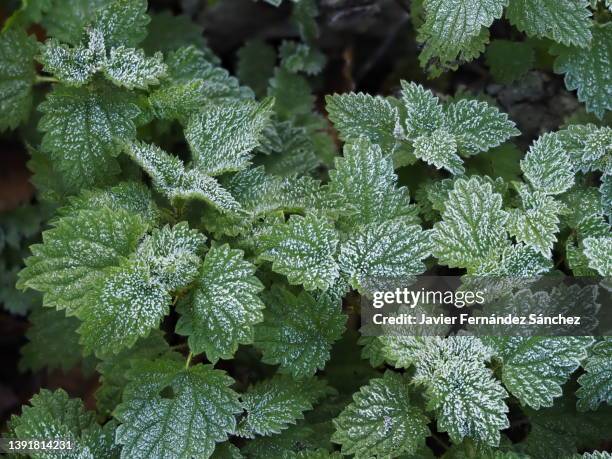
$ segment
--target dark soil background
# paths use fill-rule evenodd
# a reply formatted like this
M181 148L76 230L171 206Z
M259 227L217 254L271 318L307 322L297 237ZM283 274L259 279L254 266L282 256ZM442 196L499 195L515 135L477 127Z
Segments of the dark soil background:
M335 92L358 91L380 94L392 94L398 90L400 79L420 81L440 94L453 94L460 90L482 92L495 99L517 124L524 135L516 141L523 150L538 133L557 128L567 116L580 108L575 96L564 89L562 78L552 73L547 57L538 60L538 67L517 84L505 86L493 82L482 57L434 80L428 80L419 67L417 59L419 50L411 23L409 0L372 1L368 0L320 0L319 5L320 48L327 57L327 69L313 80L320 107L323 112L323 95ZM235 66L236 52L248 39L261 38L273 45L278 45L284 39L298 38L298 32L290 20L291 4L287 1L279 8L250 0L222 0L215 2L192 0L149 0L151 9L187 14L203 26L210 46L222 59L225 66L232 71ZM82 397L91 409L96 404L93 395L96 388L97 374L85 375L77 368L69 372L21 372L18 368L20 347L26 342L24 334L28 326L26 318L8 312L0 306L0 431L7 419L41 387L64 387L71 395ZM19 141L17 132L0 134L0 227L12 211L22 205L34 202L36 198L26 165L29 153ZM492 38L512 38L522 36L501 19L495 23L491 31ZM0 7L0 24L10 13L10 4ZM36 28L37 35L44 36L44 31ZM0 260L7 255L2 252Z

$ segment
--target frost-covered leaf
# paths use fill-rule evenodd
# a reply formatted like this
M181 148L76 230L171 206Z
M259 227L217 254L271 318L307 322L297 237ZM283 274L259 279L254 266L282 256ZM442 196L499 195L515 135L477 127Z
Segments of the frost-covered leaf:
M608 216L609 219L612 215L612 175L606 175L602 177L601 184L599 189L601 206L604 214Z
M406 121L405 128L408 135L414 138L423 135L431 133L442 126L444 121L444 115L443 108L440 104L439 99L433 95L431 91L424 88L420 85L413 82L401 81L402 91L401 90L402 101L406 109Z
M95 413L85 410L82 400L69 398L67 393L61 389L54 391L43 389L30 400L30 405L23 408L20 416L13 416L10 421L9 428L16 438L22 440L59 438L71 441L72 448L66 457L87 459L98 457L118 458L119 454L114 442L114 422L109 422L106 426L102 427L95 422ZM57 456L56 452L40 449L29 454L34 459L50 459Z
M509 120L507 114L501 112L496 108L485 102L474 100L463 99L445 106L445 124L449 132L455 136L459 153L465 156L469 156L486 151L503 143L513 136L519 135L520 133L513 122Z
M430 135L424 135L417 137L414 141L414 155L418 158L434 166L438 169L443 168L454 174L461 174L465 171L462 160L457 153L457 147L456 138L444 128L434 130Z
M239 210L239 205L235 200L215 179L204 174L195 169L187 170L180 159L167 153L155 145L138 142L132 142L125 145L125 152L138 164L144 169L151 178L154 186L171 201L179 199L197 199L209 203L222 212L232 212Z
M182 124L186 124L189 118L195 113L201 110L203 106L207 103L207 99L205 89L205 82L199 79L195 79L187 82L164 86L150 94L149 100L157 116L162 119L179 120Z
M517 189L522 201L522 209L510 209L507 224L507 228L510 235L515 237L517 241L525 243L540 251L543 256L550 257L552 248L556 240L556 234L559 230L559 214L563 207L561 203L553 198L539 191L530 191L526 185L520 184Z
M571 0L560 2L553 0L513 0L509 2L506 12L507 19L519 30L530 36L546 37L567 45L582 47L587 47L591 39L591 14L588 0Z
M97 55L91 48L79 47L71 48L53 39L49 39L42 47L39 60L43 65L43 69L47 72L52 74L62 82L69 85L78 86L88 83L99 68L101 56Z
M187 287L196 277L201 261L199 256L203 251L206 237L195 230L189 228L187 222L181 222L172 227L167 225L158 229L154 229L151 235L146 236L139 246L135 254L136 259L148 265L150 274L163 284L167 290L172 291Z
M262 360L267 363L280 365L280 371L301 378L312 376L318 369L322 369L329 358L332 344L339 339L343 331L346 319L338 302L332 301L325 295L320 295L316 298L305 291L296 296L288 290L274 285L269 292L262 294L266 306L263 323L256 326L255 344L263 353Z
M585 373L578 378L580 386L576 393L578 400L577 407L581 410L596 410L602 402L612 406L612 337L604 337L601 341L597 342L589 351L588 359L584 365Z
M568 190L574 183L574 172L571 160L569 155L558 135L554 133L545 133L536 140L530 147L525 157L520 163L524 175L535 189L547 194L560 194Z
M373 379L357 393L353 396L353 400L334 421L336 431L332 438L334 442L341 444L343 456L353 454L355 458L388 457L398 457L403 454L413 455L424 443L425 439L429 434L428 419L419 408L412 405L408 381L400 375L387 371L382 378Z
M256 435L269 435L281 432L299 419L303 419L303 412L312 409L315 402L325 394L325 382L313 378L300 381L296 381L287 376L279 375L271 379L262 381L250 387L248 391L240 396L245 412L237 427L237 434L242 437L252 438Z
M557 57L554 63L554 72L565 74L565 84L568 90L576 90L580 101L585 103L587 111L593 113L601 119L606 111L612 109L612 76L609 71L609 64L612 60L612 23L594 24L592 28L592 39L588 48L558 46L553 49Z
M217 61L202 50L194 46L180 48L168 54L166 61L168 68L168 84L182 84L196 80L200 81L202 93L209 102L219 102L252 99L253 95L251 90L240 85L237 79L229 75L228 71L217 65Z
M240 344L250 344L253 340L253 325L263 320L263 304L257 295L264 287L254 274L255 267L244 259L242 251L232 249L227 245L210 248L200 268L193 291L189 295L179 306L181 316L176 327L177 333L188 336L189 347L193 353L205 352L208 359L214 363L220 358L231 358Z
M0 35L0 132L9 129L13 129L26 120L30 112L32 101L32 87L36 73L34 62L34 57L37 52L36 39L19 30L5 30Z
M71 315L87 303L86 298L95 283L104 278L105 268L121 265L135 249L139 240L146 230L146 226L138 215L131 214L124 210L112 210L104 208L98 210L81 210L72 215L64 216L53 223L53 228L43 233L43 243L31 246L32 256L25 260L26 268L21 272L18 286L30 288L43 292L45 306L66 309Z
M517 80L524 76L533 66L535 62L535 50L526 42L518 42L500 39L492 40L486 51L486 62L495 81L500 83L507 84Z
M496 355L502 362L502 381L507 389L524 404L536 409L553 406L553 399L562 396L562 386L579 366L587 354L586 350L593 342L592 337L492 337L485 340L496 349Z
M341 219L340 223L353 231L357 225L365 225L378 222L400 219L408 223L418 223L415 206L410 205L408 190L404 187L398 187L391 159L384 157L380 147L364 140L354 141L344 146L344 157L335 159L335 168L329 172L330 178L329 191L338 195L338 199L343 203L342 207L346 207L355 211L355 217L351 216Z
M437 257L440 262L451 267L463 267L473 271L481 264L497 256L509 244L504 226L508 216L506 212L502 210L502 196L494 192L492 186L483 179L478 177L467 179L461 178L456 181L453 189L449 194L441 222L435 224L431 238L433 243L433 255Z
M612 276L612 237L608 236L609 237L590 237L583 240L584 252L589 262L589 267L596 270L602 276Z
M162 318L168 313L172 298L164 284L153 274L145 263L132 261L110 269L93 284L83 300L83 304L77 315L83 322L78 331L81 336L81 341L87 352L94 352L99 355L119 352L123 348L132 346L138 338L145 336L154 328L158 327Z
M79 322L75 317L66 317L63 312L45 308L40 308L33 311L28 317L30 324L25 336L30 340L21 349L21 360L19 365L22 370L27 369L37 372L43 368L69 370L75 367L83 358L78 334L76 332Z
M115 47L122 46L133 47L139 44L143 40L147 33L146 27L150 21L150 17L146 14L147 6L147 0L113 0L112 2L108 2L97 11L95 19L93 23L93 27L101 32L104 37L105 41L109 47Z
M215 443L225 441L236 425L235 415L241 411L238 395L228 387L235 382L222 371L214 369L209 365L199 364L186 369L183 360L166 358L153 361L143 361L133 367L128 374L130 382L124 394L124 402L115 410L115 416L121 423L117 429L116 441L123 445L121 458L144 459L155 457L189 459L195 457L210 457L215 447ZM170 392L170 396L162 394Z
M447 432L454 442L459 442L466 437L473 438L478 441L493 446L498 446L500 438L500 430L507 428L509 424L506 414L509 409L503 401L508 395L501 385L493 376L490 370L479 362L467 359L456 359L450 362L439 362L433 372L429 383L426 388L428 399L427 406L436 412L438 429Z
M42 150L49 154L57 169L62 175L63 180L73 191L103 182L120 170L114 157L121 151L117 140L130 140L136 136L136 128L134 122L140 111L129 94L117 89L102 85L95 88L74 88L57 85L38 109L44 113L38 127L44 134L42 141Z
M99 189L92 189L83 191L79 195L69 198L69 205L57 210L58 215L62 216L69 215L81 210L91 210L100 209L106 207L114 211L121 211L122 209L142 217L143 221L151 227L155 226L158 222L160 215L159 209L153 200L150 191L144 184L130 181L128 182L122 182L112 187Z
M338 267L334 258L338 243L338 235L333 225L324 217L320 217L310 214L303 217L298 215L292 215L285 224L273 226L271 233L265 240L266 249L261 258L272 262L272 269L276 272L286 275L291 284L303 284L306 290L320 289L324 290L331 286L339 275Z
M423 5L425 12L425 22L419 29L418 40L426 45L420 59L426 61L435 58L443 65L447 65L458 58L462 60L469 60L477 56L480 49L480 44L484 42L483 37L483 30L491 25L494 20L500 18L504 7L508 5L508 0L424 0Z
M558 131L557 135L564 148L568 153L575 169L583 172L587 172L591 170L599 170L606 172L606 164L612 154L612 128L606 126L602 127L595 126L594 124L587 124L583 125L571 125L566 129Z
M163 62L163 57L161 53L157 53L151 57L146 57L142 50L119 46L110 50L109 56L104 65L104 74L116 85L125 87L129 89L146 89L151 85L155 85L159 84L159 79L165 76L166 72L166 66Z
M409 225L404 222L396 220L388 223L373 224L363 227L341 245L339 258L338 262L341 270L348 275L353 288L369 291L372 282L376 283L380 281L405 281L416 275L425 272L424 259L431 254L430 231L425 231L418 225Z
M248 164L251 157L250 153L258 145L261 132L266 125L272 112L273 99L266 99L259 103L249 101L231 102L210 106L190 119L185 131L185 136L192 150L195 166L199 170L209 175L217 175L230 171L235 171L245 168Z
M363 93L350 93L346 94L336 94L326 96L326 109L341 139L345 141L354 140L364 136L372 143L380 146L384 154L388 155L392 153L398 141L395 134L401 128L398 110L387 100L379 96L374 97Z

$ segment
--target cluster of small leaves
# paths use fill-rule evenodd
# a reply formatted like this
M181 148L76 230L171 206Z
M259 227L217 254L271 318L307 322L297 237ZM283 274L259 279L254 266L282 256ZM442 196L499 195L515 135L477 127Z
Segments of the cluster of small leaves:
M81 367L98 373L97 416L62 390L42 390L9 422L7 438L68 438L76 445L74 457L167 458L354 458L432 457L430 435L453 457L565 457L597 445L612 432L612 351L609 337L433 337L390 336L360 338L363 355L348 325L355 297L383 289L387 282L406 283L432 266L461 270L466 285L484 275L517 280L495 288L501 300L514 307L562 307L573 297L596 309L598 288L560 287L544 296L523 288L523 278L559 273L555 261L575 275L612 276L611 194L612 129L600 123L578 122L536 138L523 156L511 140L520 133L508 116L491 103L469 97L441 98L419 84L403 81L397 98L354 93L328 95L326 108L331 124L316 109L310 79L321 72L326 59L317 47L316 2L308 0L293 1L292 16L300 41L283 41L277 49L262 40L248 41L237 53L236 78L226 72L189 19L164 13L148 15L145 0L74 1L69 9L59 0L25 1L0 36L0 129L13 129L27 121L39 83L46 88L30 163L40 198L56 210L40 241L32 241L42 222L27 222L27 213L0 227L0 247L35 243L16 282L18 287L42 296L42 306L32 308L21 367L26 370ZM609 77L600 69L609 60L609 26L592 21L587 0L576 0L558 7L549 0L423 0L425 20L419 31L423 61L448 67L478 55L488 39L487 27L503 13L520 32L557 41L557 66L591 111L599 115L608 109ZM427 164L432 177L411 196L395 171L418 160ZM514 445L506 435L513 409L531 426L528 435ZM28 23L42 24L49 38L42 44L24 31ZM333 126L344 146L340 155L329 132ZM529 62L533 57L526 47L516 60ZM16 280L20 263L4 268ZM493 52L487 57L491 66L499 65Z
M509 82L519 77L533 65L535 51L531 43L505 40L492 40L489 46L490 34L488 29L495 21L503 18L529 38L546 39L550 52L556 56L554 67L556 72L564 75L568 90L577 90L579 100L585 103L587 110L601 118L605 111L610 111L610 79L608 69L612 51L611 25L606 19L606 13L598 14L599 4L585 0L561 2L553 0L422 0L412 3L412 15L421 18L417 31L417 40L424 45L419 58L422 66L433 76L439 76L444 70L456 70L459 64L475 59L486 49L486 57L494 78L501 82Z

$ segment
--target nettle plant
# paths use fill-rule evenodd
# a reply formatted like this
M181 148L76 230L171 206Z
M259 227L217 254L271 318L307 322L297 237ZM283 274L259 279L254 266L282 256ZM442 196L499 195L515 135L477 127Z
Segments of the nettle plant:
M316 47L316 5L304 0L292 6L301 41L284 41L278 50L261 41L248 42L238 53L237 79L224 70L191 21L164 13L148 15L145 0L49 1L25 2L0 35L0 128L15 128L29 120L39 131L23 129L32 157L30 165L40 202L53 213L41 242L32 246L16 286L42 293L41 307L28 304L30 323L21 367L26 370L81 367L99 374L95 413L62 390L41 390L9 423L6 438L66 438L76 446L66 458L224 458L431 457L435 451L454 457L565 457L597 447L612 431L612 339L591 337L429 337L359 337L354 330L359 295L368 293L374 278L401 280L426 272L523 278L560 272L584 276L612 276L612 240L609 223L612 200L612 129L596 119L540 135L523 156L511 140L520 134L514 123L491 102L464 94L441 98L417 83L403 82L396 98L354 93L328 95L325 108L343 146L338 156L327 119L317 112L308 77L320 72L326 58ZM478 55L489 34L486 27L503 12L519 30L556 40L557 66L590 110L600 116L610 107L610 24L592 20L588 1L434 0L414 3L426 17L418 32L424 42L423 61L443 66ZM398 181L395 169L428 171L412 195ZM39 41L22 26L40 22L49 38ZM31 235L15 236L12 245L29 244ZM584 302L596 300L585 289ZM603 18L603 6L592 3Z

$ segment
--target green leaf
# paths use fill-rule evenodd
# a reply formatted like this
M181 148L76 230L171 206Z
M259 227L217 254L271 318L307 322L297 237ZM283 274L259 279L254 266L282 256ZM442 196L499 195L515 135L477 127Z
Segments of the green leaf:
M19 30L8 30L0 33L0 132L9 129L14 129L28 118L32 103L32 87L36 74L34 63L34 57L37 52L36 39Z
M612 237L590 237L583 240L584 248L584 252L589 262L589 267L596 270L602 276L612 276Z
M338 132L341 139L345 141L354 140L364 137L374 144L378 144L386 156L390 154L395 150L398 139L395 134L401 131L399 112L389 101L380 96L376 97L361 93L327 95L325 99L327 111L330 119Z
M301 76L290 72L283 68L276 68L274 75L270 80L267 95L273 97L275 101L274 110L278 117L282 120L287 120L292 118L310 113L313 109L315 100L307 80Z
M58 219L52 224L53 228L43 233L43 243L31 246L32 256L25 260L26 268L21 272L18 287L35 289L44 293L44 306L66 309L69 314L73 314L87 304L86 299L93 286L103 278L106 269L122 264L135 249L146 228L141 218L124 210L113 210L103 208L98 210L81 210Z
M187 287L196 277L201 260L198 255L203 250L205 237L190 229L186 223L182 222L171 228L167 226L155 230L141 242L131 260L116 268L109 270L105 277L96 282L86 304L78 314L83 323L79 330L86 348L100 354L117 353L121 348L132 346L139 337L146 336L152 328L158 326L160 321L168 312L168 307L171 301L171 292Z
M128 382L126 375L131 368L132 364L139 359L147 359L152 360L166 353L170 350L162 332L158 330L154 330L147 337L140 339L130 348L124 349L116 354L111 354L102 356L102 361L98 364L96 369L100 374L100 385L95 394L98 411L107 417L121 401L123 391Z
M590 45L587 49L576 47L570 47L556 46L553 50L557 57L554 63L554 72L564 74L565 84L569 91L577 90L578 99L586 105L586 111L594 113L600 120L606 111L612 109L612 99L610 95L610 88L612 84L610 80L609 63L612 59L612 24L607 23L603 24L595 24L592 28L592 39Z
M423 273L426 267L423 260L431 254L430 231L425 231L418 225L409 225L404 222L396 220L388 223L373 224L363 227L341 245L339 259L340 269L348 275L353 288L367 291L372 288L372 283L395 281L406 281L415 275Z
M413 138L423 135L430 134L437 129L443 126L444 120L444 115L443 108L440 104L439 100L432 92L413 82L401 81L402 91L401 89L402 101L406 109L406 118L405 127L407 135Z
M257 295L263 289L263 285L254 275L255 267L245 259L242 251L232 249L226 244L210 249L201 266L194 288L185 301L179 305L180 318L176 327L177 333L188 336L189 349L194 353L206 352L207 359L214 363L220 358L228 359L232 357L240 344L250 344L253 340L253 325L263 320L264 305Z
M612 411L601 409L595 412L582 413L576 410L575 401L567 390L564 396L556 400L553 408L537 410L527 409L526 413L530 423L530 431L524 444L526 450L531 456L546 459L557 459L584 449L590 449L609 437L609 433L612 426L610 415Z
M582 47L586 47L591 40L591 14L588 0L575 0L563 2L558 2L554 0L511 0L505 13L508 19L518 30L530 36L546 37L566 45L572 45Z
M259 99L266 95L268 81L273 73L276 61L276 53L273 47L258 39L254 39L246 42L237 52L237 59L236 74L239 80L250 87Z
M138 142L132 142L125 145L125 151L151 178L154 186L171 201L183 199L197 199L209 203L222 212L234 212L239 209L239 205L235 200L215 179L204 174L195 169L187 170L180 159L167 153L155 145Z
M166 75L167 67L163 62L163 58L162 54L158 52L152 57L146 57L142 50L119 46L110 50L109 56L104 65L104 73L108 79L118 86L122 86L128 89L146 89L150 86L159 84L159 79Z
M522 169L525 177L535 189L547 194L560 194L571 188L574 183L574 172L569 155L558 136L554 133L545 133L536 140L530 147L525 157L520 163Z
M495 81L504 84L508 84L520 79L535 65L535 52L532 46L526 42L518 42L501 39L492 40L486 51L486 62Z
M272 262L272 270L286 276L291 284L303 284L306 290L320 289L324 290L330 287L340 275L334 257L338 243L338 235L333 225L325 218L309 214L304 217L293 214L285 224L274 226L265 241L266 249L261 258Z
M149 100L157 116L162 119L175 120L179 120L183 125L187 124L189 118L195 113L201 110L204 105L208 102L206 95L206 83L202 80L196 79L187 82L170 85L166 85L150 94Z
M583 411L590 410L596 410L602 402L612 406L612 338L608 337L604 337L601 341L597 342L589 351L588 359L584 365L585 373L578 378L580 387L576 392L578 399L577 408Z
M262 381L250 387L248 391L240 396L245 412L237 427L237 434L242 437L252 438L256 435L272 435L288 428L290 424L295 424L297 419L303 419L303 412L312 409L315 402L325 394L325 382L314 378L301 381L296 381L287 376L277 375L271 379Z
M584 125L571 125L566 129L557 132L557 135L564 148L568 153L575 169L585 173L592 170L600 170L607 173L607 163L612 155L612 128L606 126L602 127L598 127L593 124L586 124Z
M209 102L220 102L253 99L253 92L248 88L240 86L238 80L230 75L226 70L218 66L216 58L193 46L188 46L169 53L166 60L168 68L168 79L171 84L187 83L195 80L201 80L202 92Z
M445 129L437 129L429 135L424 135L417 137L414 141L414 155L418 158L434 166L438 169L444 168L453 174L461 174L465 171L462 160L457 153L457 145L455 137Z
M303 72L309 75L315 75L321 72L325 64L325 55L318 50L306 44L290 41L283 41L279 49L279 55L281 59L281 66L293 73Z
M72 442L72 449L69 457L87 458L100 457L117 458L119 455L113 439L114 429L114 423L110 422L103 428L96 424L94 412L86 411L81 399L70 399L65 391L60 389L53 392L43 389L30 400L30 406L24 406L21 416L12 416L10 423L10 428L16 438L21 440L42 439L56 439L68 440ZM29 453L33 459L49 459L58 455L42 450Z
M41 22L49 36L53 37L63 42L73 45L78 45L83 37L86 26L94 19L97 10L110 4L113 0L71 0L68 8L64 2L53 0L50 9L46 14L42 15Z
M509 120L507 114L501 112L496 108L485 102L474 100L463 99L445 106L445 123L450 133L456 137L458 152L464 156L471 156L502 144L511 137L519 135L520 133L513 122Z
M151 14L151 19L147 28L148 32L145 40L141 43L141 47L149 54L153 54L158 51L166 54L182 47L186 47L192 45L204 52L207 52L206 41L203 35L202 27L186 15L174 15L169 11L164 10L160 12Z
M463 267L473 271L481 264L497 256L508 243L507 235L504 226L508 216L506 212L502 210L502 196L494 192L492 186L483 179L478 177L467 179L461 178L456 181L453 189L449 194L442 216L443 220L435 224L432 235L433 247L433 255L437 257L440 263L446 264L450 267Z
M169 291L175 291L186 287L196 278L201 261L199 255L204 251L206 238L205 236L190 228L186 222L181 222L172 227L167 225L161 228L157 228L141 242L135 254L137 260L148 265L149 273Z
M338 302L332 301L325 295L321 295L316 298L305 291L296 296L286 289L273 285L270 291L263 294L265 305L264 322L256 326L255 344L263 353L262 361L271 364L280 364L280 372L290 374L296 378L310 377L319 369L323 368L330 357L330 351L333 343L339 339L344 329L346 319Z
M498 446L500 439L500 430L507 428L509 424L506 414L509 409L503 401L508 395L501 385L493 376L490 370L480 363L469 359L457 359L447 362L440 362L434 371L426 392L428 399L428 409L436 411L438 429L449 434L450 438L455 442L460 442L466 437L473 438L478 441L493 446Z
M400 375L387 371L382 378L371 379L367 386L362 387L353 397L353 402L346 407L334 422L336 430L332 438L334 442L342 444L342 455L354 455L355 459L375 457L397 457L402 454L413 455L424 443L425 439L430 433L427 425L429 421L420 409L411 404L408 381Z
M73 86L81 86L91 81L94 74L103 66L106 55L103 38L98 31L92 31L89 35L89 39L87 48L81 45L72 48L54 39L47 40L41 48L41 53L38 59L43 65L43 70L54 75L58 79L65 84Z
M508 5L508 0L424 0L423 5L426 15L425 23L419 29L418 41L426 43L421 59L428 60L435 58L444 66L459 58L461 60L470 60L478 55L480 50L480 45L483 41L483 27L489 27L495 19L501 18L504 6Z
M553 399L562 396L562 386L579 366L587 354L586 350L593 342L592 337L535 337L490 337L486 341L496 349L496 356L503 362L502 373L502 381L509 392L520 400L522 404L530 406L535 409L553 406Z
M522 209L513 209L509 210L509 217L507 223L508 232L518 240L516 241L523 242L533 247L546 257L550 258L553 246L557 239L556 234L559 230L559 220L558 216L563 207L563 205L552 197L545 194L539 191L530 191L526 185L518 183L517 190L522 201Z
M399 219L409 223L417 223L416 208L410 204L408 190L404 187L398 187L391 159L384 157L380 147L365 140L358 140L344 145L344 158L337 158L335 162L335 169L329 172L330 179L329 190L337 195L342 207L353 209L356 216L349 216L340 220L342 226L354 230L356 226Z
M135 118L141 113L139 109L132 101L130 95L120 90L105 85L94 88L75 88L56 86L39 107L43 115L39 124L39 129L44 132L42 148L51 158L65 183L74 191L98 184L119 172L118 164L113 157L118 155L120 151L118 140L129 140L136 136Z
M66 317L63 312L45 308L37 308L28 317L30 324L25 336L30 340L21 349L21 360L19 365L22 370L28 369L34 371L38 371L44 368L52 369L61 369L65 372L77 366L83 359L82 350L79 344L79 337L76 331L80 321L73 317Z
M122 266L109 269L102 278L96 280L84 300L84 304L78 312L78 316L83 322L78 331L81 336L81 341L87 352L95 352L99 355L119 352L123 348L132 346L139 337L145 336L154 328L158 327L162 318L168 313L172 299L165 286L150 270L144 263L134 262L126 262Z
M146 14L147 6L147 0L114 0L105 5L97 12L93 27L101 32L108 46L112 48L120 46L133 47L139 44L145 37L147 33L147 26L150 21L150 17Z
M227 102L223 104L211 106L191 118L185 130L185 135L193 154L195 166L201 171L209 175L217 175L230 171L235 171L245 168L249 163L251 151L258 145L261 132L266 125L272 112L273 99L266 99L259 103L247 101L235 102Z
M156 226L160 218L160 211L152 198L150 190L144 184L130 181L120 183L115 186L107 188L86 190L75 196L69 198L69 205L57 210L58 215L62 216L69 215L81 210L92 210L101 209L107 207L114 211L118 211L125 210L133 214L139 215L149 227Z
M222 371L214 369L209 365L200 364L186 368L181 360L165 359L151 361L143 361L136 365L128 374L130 382L124 394L124 402L115 410L115 416L122 424L117 428L116 441L123 445L122 458L145 459L157 457L188 459L194 457L210 457L215 447L215 443L225 441L236 425L235 415L241 411L238 395L228 387L235 382ZM168 391L172 392L170 396L161 396Z

